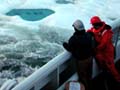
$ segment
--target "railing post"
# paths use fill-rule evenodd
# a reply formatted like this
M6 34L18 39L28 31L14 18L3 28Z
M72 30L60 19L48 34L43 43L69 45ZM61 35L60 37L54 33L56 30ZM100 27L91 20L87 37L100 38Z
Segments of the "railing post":
M57 72L57 86L59 86L59 83L60 79L59 81L60 77L59 76L60 72L59 67L58 65Z
M120 27L118 27L116 33L115 44L115 49L116 51L116 47L118 42L118 38L120 31Z

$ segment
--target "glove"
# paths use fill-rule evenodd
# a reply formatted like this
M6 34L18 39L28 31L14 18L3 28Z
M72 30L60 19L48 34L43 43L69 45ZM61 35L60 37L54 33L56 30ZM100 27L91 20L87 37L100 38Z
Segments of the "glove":
M63 45L64 48L68 51L70 51L68 43L64 42Z
M65 49L68 45L68 43L64 42L63 45L63 46Z

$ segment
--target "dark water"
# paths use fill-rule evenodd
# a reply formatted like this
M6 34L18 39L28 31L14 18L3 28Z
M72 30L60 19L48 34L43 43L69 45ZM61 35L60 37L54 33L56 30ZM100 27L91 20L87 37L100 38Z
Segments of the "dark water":
M46 9L14 9L5 14L11 16L18 15L25 20L32 21L40 20L56 12L52 11L54 10Z

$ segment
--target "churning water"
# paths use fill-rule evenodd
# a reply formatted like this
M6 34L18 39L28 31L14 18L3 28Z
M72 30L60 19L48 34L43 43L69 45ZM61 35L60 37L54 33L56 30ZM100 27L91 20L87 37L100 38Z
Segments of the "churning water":
M42 25L39 25L39 29L35 28L31 26L24 26L17 23L15 24L11 19L7 17L3 18L1 16L0 21L0 83L1 86L5 80L15 78L20 79L20 80L29 75L37 69L46 63L54 57L63 51L62 43L67 40L67 36L68 37L72 34L67 30L55 27L50 27ZM64 35L65 34L67 35Z

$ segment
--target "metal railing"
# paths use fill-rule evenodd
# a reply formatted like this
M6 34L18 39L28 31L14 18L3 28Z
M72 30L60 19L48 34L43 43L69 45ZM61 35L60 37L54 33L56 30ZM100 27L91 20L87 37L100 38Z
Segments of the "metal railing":
M71 56L71 54L67 52L63 52L63 53L54 58L50 61L35 72L23 81L17 85L17 86L12 89L13 90L39 90L45 86L50 80L55 79L56 81L56 83L54 83L57 87L59 84L59 75L61 71L62 73L62 68L64 71L65 67L60 68L61 65L65 64L65 63Z
M17 85L11 90L46 90L41 88L45 87L49 82L52 82L50 81L54 82L54 86L57 86L54 88L58 88L60 84L60 75L68 66L67 62L70 62L71 54L65 51L66 52L64 52L56 57L54 58L42 67L36 71L31 75ZM117 20L116 20L111 24L114 34L115 34L119 31L120 31L119 29L120 25L120 19ZM114 42L116 42L116 46L117 46L118 36L114 36L117 38L114 38ZM120 50L117 50L117 58L120 58ZM51 90L55 90L57 89L53 89ZM119 47L120 49L120 44Z

